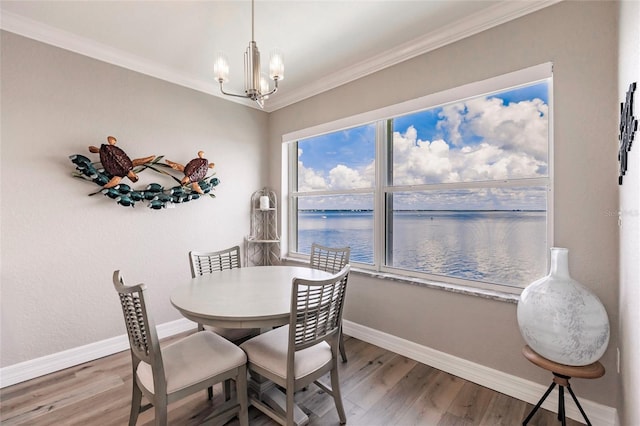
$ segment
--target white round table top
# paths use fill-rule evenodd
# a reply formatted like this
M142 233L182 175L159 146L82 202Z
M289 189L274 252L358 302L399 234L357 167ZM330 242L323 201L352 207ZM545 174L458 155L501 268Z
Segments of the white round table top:
M175 288L171 293L171 303L187 318L203 324L229 328L267 328L288 323L291 304L292 279L296 278L313 279L325 279L332 275L327 272L300 266L257 266L239 268L215 272L194 278Z

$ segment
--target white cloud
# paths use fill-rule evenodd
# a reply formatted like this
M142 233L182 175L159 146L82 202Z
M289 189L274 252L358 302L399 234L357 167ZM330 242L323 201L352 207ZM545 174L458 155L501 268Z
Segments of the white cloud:
M484 138L486 142L508 151L517 150L533 157L538 161L547 161L546 149L548 134L548 106L538 98L531 101L524 101L503 105L500 99L477 98L466 102L468 112L466 121L472 132Z
M345 189L357 187L362 187L362 179L358 171L341 164L340 164L330 170L329 175L330 187L333 189Z
M407 185L448 181L457 178L452 170L452 165L449 158L449 146L442 140L436 140L432 142L417 139L417 131L411 125L403 135L398 132L394 132L393 139L394 149L393 153L394 159L394 185Z
M547 171L547 147L548 129L547 118L548 106L538 99L503 105L500 99L477 98L461 103L454 104L443 107L438 128L448 135L447 143L442 140L424 141L417 139L417 131L410 126L404 134L394 133L394 184L412 184L488 180L500 180L545 175ZM466 142L471 140L482 141L475 144Z
M328 188L328 185L324 178L321 174L317 172L312 169L304 167L303 163L300 160L298 163L299 185L298 190L303 192L305 191L320 190L324 190Z
M393 138L394 150L394 185L411 185L427 183L498 180L528 177L546 176L547 170L548 106L538 99L504 105L500 99L479 98L442 107L438 127L448 139L420 140L416 130L412 125L404 133L394 132ZM373 162L362 168L356 168L346 164L338 164L326 173L306 167L299 161L299 191L343 189L348 188L368 188L374 185L375 163Z
M299 191L326 190L363 188L371 188L374 186L375 168L375 163L373 162L361 169L354 169L342 164L339 164L330 170L326 178L321 172L305 167L303 163L299 160L298 164L299 182Z

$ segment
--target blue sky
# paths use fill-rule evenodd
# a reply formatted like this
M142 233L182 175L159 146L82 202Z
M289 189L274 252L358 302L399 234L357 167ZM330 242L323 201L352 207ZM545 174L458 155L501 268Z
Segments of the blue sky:
M508 91L489 96L490 97L500 97L507 104L513 102L517 102L529 100L536 98L541 99L544 103L548 104L548 83L545 81L539 83L518 88Z
M371 124L329 134L306 139L298 144L302 152L299 158L305 166L315 170L327 172L338 164L345 164L353 168L362 167L374 160L375 152L375 126ZM449 132L442 126L443 120L443 107L438 107L432 109L400 117L394 118L394 131L404 133L411 125L416 129L418 139L427 140L442 139L449 144ZM504 105L531 100L537 98L548 104L548 84L544 81L536 84L522 87L488 96L488 99L499 98ZM464 145L472 145L481 142L482 138L472 133L464 134L465 139Z
M299 143L299 147L303 152L299 159L307 166L315 170L322 170L327 171L334 167L338 163L346 164L354 168L362 167L374 160L375 152L375 126L371 124L338 132L306 139Z
M393 185L405 185L484 181L544 177L548 176L548 83L544 81L535 84L481 97L472 98L396 118L393 122ZM299 141L298 147L299 181L300 191L337 190L348 188L373 188L375 175L375 125L371 124ZM525 201L515 199L511 193L510 199L499 200L496 196L496 203L511 202L521 208L526 207ZM540 199L533 203L540 208Z

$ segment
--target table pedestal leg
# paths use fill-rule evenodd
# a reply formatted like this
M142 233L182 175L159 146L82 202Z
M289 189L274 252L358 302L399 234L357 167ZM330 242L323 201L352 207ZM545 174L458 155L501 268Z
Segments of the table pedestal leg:
M254 394L256 398L268 406L282 416L286 417L286 396L273 382L254 372L250 372L248 386L250 393ZM308 416L294 403L294 424L297 426L301 426L306 425L309 421Z

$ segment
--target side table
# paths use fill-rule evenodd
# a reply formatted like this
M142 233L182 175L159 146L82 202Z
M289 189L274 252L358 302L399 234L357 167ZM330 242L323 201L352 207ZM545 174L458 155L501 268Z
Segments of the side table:
M602 364L598 361L585 366L571 366L560 364L545 358L535 352L527 345L522 350L523 355L531 362L539 367L552 372L553 376L553 381L545 393L534 408L523 422L523 426L526 426L556 385L556 383L559 387L558 420L561 421L563 426L566 426L566 420L564 398L564 387L568 390L583 417L586 422L587 426L591 426L589 419L581 406L570 385L569 380L572 377L578 378L593 379L601 377L605 374L605 370Z

